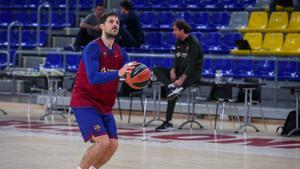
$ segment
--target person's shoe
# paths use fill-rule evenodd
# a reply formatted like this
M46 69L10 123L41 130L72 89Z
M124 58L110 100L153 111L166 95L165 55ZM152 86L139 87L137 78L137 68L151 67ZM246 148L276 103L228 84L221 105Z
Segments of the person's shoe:
M167 99L170 100L172 100L176 98L182 93L183 89L183 87L175 87L171 86L173 87L169 87L170 91L168 95L167 94Z
M163 124L155 128L155 131L160 132L166 131L170 131L173 130L173 126L172 123L166 122L167 121L163 122Z

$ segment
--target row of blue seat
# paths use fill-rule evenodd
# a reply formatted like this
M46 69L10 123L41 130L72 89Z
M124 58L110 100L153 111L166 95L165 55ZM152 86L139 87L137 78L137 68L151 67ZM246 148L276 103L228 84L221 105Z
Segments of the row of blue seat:
M7 27L11 22L15 21L19 21L20 24L25 27L37 27L38 25L37 21L38 15L39 14L35 11L26 12L20 11L15 12L5 11L0 11L0 26L3 27ZM41 15L41 22L40 27L45 28L50 26L55 29L74 26L75 20L75 11L70 11L68 14L69 19L67 23L66 20L66 12L61 10L59 11L52 11L51 18L51 23L48 23L49 20L48 15L48 11L43 11Z
M223 33L217 32L209 32L205 33L197 32L192 32L191 34L197 38L202 44L203 52L206 54L210 53L213 54L226 54L230 53L230 51L236 47L235 42L237 40L238 40L242 39L242 35L240 33L236 32L230 32L222 34ZM176 40L171 32L145 32L145 37L144 44L140 47L142 48L127 48L128 51L133 52L171 52L174 48Z
M183 19L189 23L192 27L194 29L205 31L205 30L209 31L215 31L219 29L227 27L229 23L230 19L230 13L226 12L191 12L187 11L183 12L178 12L166 11L160 12L148 11L144 11L139 13L141 24L144 29L162 29L166 28L167 29L171 29L172 23L176 19Z
M38 8L39 5L46 1L50 4L52 8L66 8L66 0L0 0L0 8L7 9L23 9L34 8L34 9ZM90 9L94 7L94 0L78 0L78 5L79 9ZM77 0L69 0L69 6L71 9L75 9L77 5ZM96 3L99 3L103 1L101 0L96 0L95 4Z
M275 76L275 60L261 60L239 59L216 59L204 58L203 65L202 76L206 78L213 78L216 70L222 70L224 77L243 78L248 78L252 77L265 79L270 80L274 80ZM66 55L66 63L64 67L64 60L63 55L59 54L48 54L46 60L44 67L49 68L60 69L64 69L68 72L77 72L80 60L80 55ZM300 81L300 63L295 61L278 61L278 80L283 81ZM173 58L144 57L132 57L131 60L135 60L145 64L150 68L159 67L164 67L169 68L172 66ZM7 66L7 56L4 54L0 54L0 68L2 69Z
M37 31L35 30L22 30L21 34L22 36L22 40L20 45L19 40L19 31L17 30L13 30L10 35L11 43L11 47L14 48L18 48L21 44L22 48L30 49L34 48L38 46L46 46L47 40L47 36L48 36L47 32L42 30L40 33L40 40L38 44L37 40L38 42L37 35ZM8 44L7 33L6 29L5 31L1 31L0 29L0 48L6 48Z
M202 77L207 78L213 78L215 74L216 70L222 70L224 77L243 78L249 78L253 77L256 78L260 78L268 80L275 80L275 61L271 60L260 60L240 59L242 60L236 59L213 59L205 58L203 64ZM283 81L300 81L300 62L292 61L278 61L278 80ZM135 57L131 60L136 60L140 62L144 63L151 68L160 66L161 67L171 67L173 63L172 64L173 58L166 58L144 57Z
M256 0L132 0L133 3L135 8L139 10L149 9L157 9L155 10L164 9L182 9L180 10L189 9L195 9L199 10L203 9L208 10L243 10L246 8L251 8L255 6Z

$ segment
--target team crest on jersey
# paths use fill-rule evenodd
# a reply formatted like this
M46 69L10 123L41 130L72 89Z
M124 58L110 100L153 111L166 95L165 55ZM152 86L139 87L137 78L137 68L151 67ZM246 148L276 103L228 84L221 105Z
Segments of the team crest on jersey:
M101 128L100 125L96 124L98 125L94 125L94 127L95 131L99 132Z

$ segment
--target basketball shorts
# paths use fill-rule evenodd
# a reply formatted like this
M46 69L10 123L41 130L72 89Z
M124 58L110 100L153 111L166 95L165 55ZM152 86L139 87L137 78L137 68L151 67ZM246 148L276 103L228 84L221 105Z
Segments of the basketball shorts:
M92 137L93 136L95 137L103 135L108 135L110 139L116 139L118 138L117 134L117 130L115 120L112 114L106 115L102 114L97 110L94 108L71 108L74 113L79 127L82 135L85 142L89 141Z

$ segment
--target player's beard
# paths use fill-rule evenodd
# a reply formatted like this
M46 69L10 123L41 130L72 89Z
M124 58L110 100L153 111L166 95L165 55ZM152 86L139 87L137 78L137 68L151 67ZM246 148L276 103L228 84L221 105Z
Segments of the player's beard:
M116 37L118 33L115 34L113 31L113 29L112 29L107 32L105 32L105 34L106 38L111 39L115 38Z

